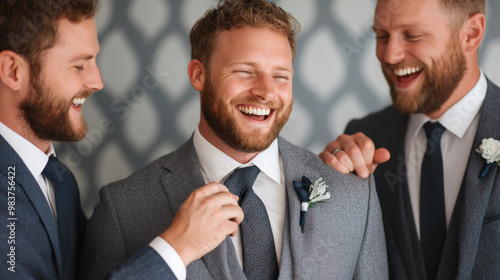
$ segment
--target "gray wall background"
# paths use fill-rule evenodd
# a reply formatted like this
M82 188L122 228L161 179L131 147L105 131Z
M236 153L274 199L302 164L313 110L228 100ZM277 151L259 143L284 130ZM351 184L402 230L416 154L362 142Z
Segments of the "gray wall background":
M58 155L74 172L80 187L84 209L89 216L99 199L98 190L105 184L125 177L155 159L174 150L189 138L199 120L199 95L190 85L187 74L187 65L190 59L189 31L193 24L209 8L216 4L217 0L101 0L101 7L96 17L97 27L101 50L98 60L105 87L85 102L84 111L90 132L81 142L70 144L55 144ZM348 120L382 108L390 104L388 88L375 55L375 39L371 29L375 0L282 0L275 2L294 15L302 23L302 31L298 36L294 82L294 107L290 120L282 132L283 136L293 143L318 153L342 132ZM495 68L500 60L500 18L494 16L500 9L500 1L488 1L487 31L480 55L481 66L489 78L500 85L500 71Z

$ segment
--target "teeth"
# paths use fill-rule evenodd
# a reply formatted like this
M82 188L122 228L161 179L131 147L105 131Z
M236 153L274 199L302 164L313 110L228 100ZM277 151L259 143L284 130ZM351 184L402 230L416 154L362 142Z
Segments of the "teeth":
M399 76L403 76L410 75L414 73L422 71L422 68L418 67L406 67L408 68L398 69L394 69L394 71L395 75Z
M269 108L265 109L259 108L247 107L239 106L238 109L242 112L246 114L249 114L261 116L267 116L270 114L270 110Z
M84 103L86 99L87 98L74 98L72 102L73 105L75 106L79 106L83 104L84 104Z

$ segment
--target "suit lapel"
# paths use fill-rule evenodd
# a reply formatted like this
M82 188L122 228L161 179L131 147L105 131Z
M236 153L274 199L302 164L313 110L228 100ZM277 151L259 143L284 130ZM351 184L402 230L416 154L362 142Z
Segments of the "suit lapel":
M199 164L194 147L191 137L191 139L181 147L170 157L162 164L166 171L161 180L165 192L169 201L169 205L174 214L177 212L182 204L192 192L205 184L200 170L199 169Z
M321 175L307 163L308 159L297 158L298 155L293 153L293 149L290 143L279 137L279 149L283 165L286 195L286 200L284 226L282 238L282 245L280 263L280 272L279 279L293 279L295 275L293 269L299 266L293 262L301 262L301 258L300 254L303 252L308 252L308 248L302 248L299 246L309 244L308 240L303 240L309 235L301 233L300 224L300 214L301 204L297 194L293 186L293 181L300 181L302 176L306 176L312 180L320 179ZM314 213L308 213L309 217Z
M408 116L400 113L394 109L394 116L385 127L384 131L379 131L374 135L368 135L377 143L388 149L391 154L391 159L386 163L380 165L375 173L376 186L383 212L383 216L390 267L398 268L397 276L402 276L400 273L402 267L406 277L425 278L423 274L424 268L423 259L412 210L408 186L405 153L405 140L408 123Z
M58 271L58 275L62 276L62 260L59 243L57 229L54 217L45 198L45 197L37 182L27 167L18 155L5 140L0 134L0 158L2 159L0 162L0 172L7 176L7 171L9 167L14 166L16 169L15 183L16 181L18 188L21 187L24 191L32 204L47 232L56 258L56 264Z
M218 247L204 256L202 258L210 273L213 279L229 280L234 279L247 279L238 261L233 243L229 235Z
M484 178L479 178L479 174L484 167L486 162L476 150L482 142L482 139L489 138L500 139L500 132L497 127L500 122L500 116L497 109L500 108L500 90L488 80L488 90L481 109L481 115L473 145L471 150L467 167L461 188L450 224L448 232L448 239L445 245L445 257L442 261L441 265L443 271L450 273L458 273L459 278L470 278L474 266L474 262L470 260L471 256L475 256L477 251L486 208L488 204L496 176L498 176L498 167L496 164Z
M170 207L173 213L177 213L182 204L193 191L205 185L203 177L199 168L199 164L192 138L169 157L163 164L166 171L161 180L163 187L168 199ZM236 257L236 252L229 236L219 246L209 253L202 257L201 261L203 261L214 279L240 279L244 278L243 270L240 267ZM231 272L235 273L239 275L231 276Z

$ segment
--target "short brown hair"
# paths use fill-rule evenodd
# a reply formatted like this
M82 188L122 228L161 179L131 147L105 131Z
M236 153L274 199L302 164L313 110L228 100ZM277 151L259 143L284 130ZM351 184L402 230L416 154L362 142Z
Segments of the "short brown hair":
M25 58L30 64L32 75L36 77L39 73L41 68L40 61L40 57L44 51L53 47L57 40L57 21L64 18L74 22L79 22L94 16L98 5L98 0L0 0L0 52L6 50L11 50Z
M444 10L449 16L449 20L450 28L455 31L460 29L465 22L472 16L476 14L485 14L486 6L486 0L440 0L441 5Z
M292 52L294 58L295 54L295 47L296 45L295 36L300 30L300 25L293 16L274 4L263 0L220 0L216 7L207 11L194 25L190 33L191 55L191 59L197 59L202 62L205 66L209 65L212 52L213 52L215 43L221 31L236 28L248 27L269 28L284 34L288 39Z

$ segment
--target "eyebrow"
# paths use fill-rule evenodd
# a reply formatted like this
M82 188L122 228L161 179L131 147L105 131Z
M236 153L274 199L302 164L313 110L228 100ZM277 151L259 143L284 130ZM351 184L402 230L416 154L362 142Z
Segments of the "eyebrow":
M277 70L284 71L286 71L293 73L294 72L293 68L279 66L274 68Z
M412 24L408 24L398 25L397 28L413 28L420 27L420 24L414 23ZM373 30L385 30L384 28L377 24L374 24L372 27Z
M253 62L246 62L240 61L242 62L235 62L230 64L231 66L243 64L241 65L247 65L253 67L258 67L258 64ZM274 66L273 69L276 70L283 71L287 71L293 73L293 67L279 66Z
M81 60L90 60L95 58L95 56L94 55L82 54L83 55L79 55L71 59L71 62Z

